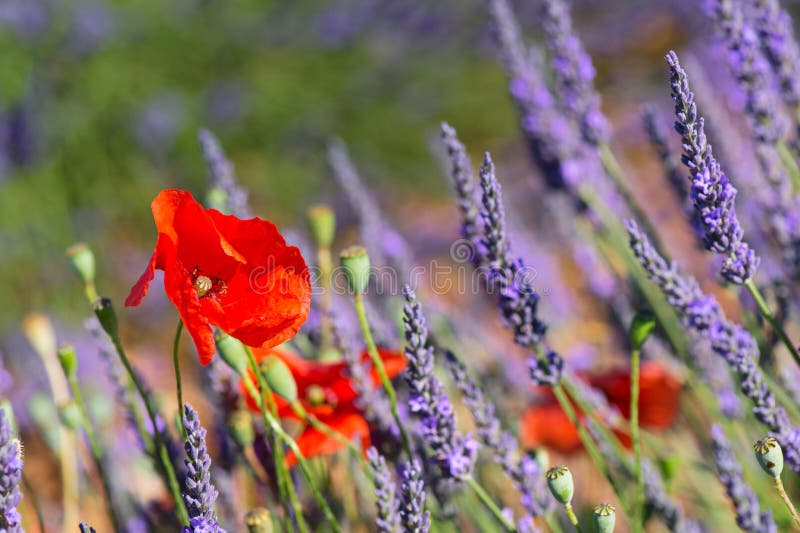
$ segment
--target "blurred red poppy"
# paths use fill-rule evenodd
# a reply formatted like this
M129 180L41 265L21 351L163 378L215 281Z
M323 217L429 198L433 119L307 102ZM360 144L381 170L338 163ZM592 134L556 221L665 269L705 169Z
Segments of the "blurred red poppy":
M520 438L524 447L544 446L565 454L579 450L582 446L577 430L561 408L549 388L541 388L541 401L523 414L520 429ZM639 410L640 426L651 429L662 429L670 426L677 414L681 382L669 373L664 366L654 361L647 361L642 364L640 374L640 393ZM587 377L586 381L603 393L611 406L627 419L630 408L630 371L621 369ZM615 432L625 446L630 446L629 436L624 432ZM576 408L578 415L582 419L584 415Z
M370 428L356 404L357 394L353 388L344 362L324 363L304 359L283 348L274 349L254 349L254 354L258 363L267 356L274 355L284 361L291 371L297 385L298 393L298 400L306 411L351 440L359 439L364 450L370 446ZM339 441L307 425L296 439L297 444L305 457L334 453L344 448ZM402 352L379 348L379 353L390 378L395 377L403 371L407 362ZM289 402L273 394L280 418L299 419ZM370 374L373 386L377 388L381 384L376 370L372 368ZM255 400L245 393L249 407L255 411L259 411ZM290 451L287 455L287 462L291 467L296 463L296 457ZM361 356L364 363L370 361L368 353L364 352Z
M298 249L287 245L278 230L271 222L257 218L243 220L212 209L204 209L187 191L164 190L152 201L152 210L158 234L155 250L144 272L132 289L125 302L126 306L137 306L147 293L156 269L163 270L166 294L176 307L187 330L194 340L201 363L206 366L213 357L215 349L211 326L216 326L247 345L268 348L273 347L293 337L308 316L311 294L309 271Z

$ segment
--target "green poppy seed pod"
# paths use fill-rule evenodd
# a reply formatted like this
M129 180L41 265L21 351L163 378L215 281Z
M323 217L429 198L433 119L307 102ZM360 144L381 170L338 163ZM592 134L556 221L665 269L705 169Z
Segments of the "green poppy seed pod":
M101 297L93 303L94 312L104 330L113 341L119 338L118 322L114 307L112 302L109 298Z
M777 440L772 437L765 437L757 441L754 446L754 451L758 462L764 471L775 478L780 477L784 463L782 449Z
M75 376L77 369L78 362L74 347L73 345L66 343L58 349L58 357L65 374L68 378Z
M308 209L307 216L311 233L316 245L321 248L330 248L335 235L335 215L333 209L329 206L325 204L316 204Z
M217 351L222 359L240 376L244 376L247 368L249 359L243 343L237 339L228 335L220 330L216 330L214 337Z
M290 402L296 401L298 397L298 391L296 382L289 368L283 360L278 357L271 355L262 360L259 366L262 374L268 386L274 393Z
M30 313L23 320L22 327L24 334L38 355L42 357L50 357L57 351L56 336L52 324L48 317L40 313Z
M207 206L222 212L226 212L226 208L228 197L227 191L219 187L212 187L207 192L205 198Z
M63 424L71 430L76 431L81 428L83 424L83 420L80 408L78 406L74 401L70 401L61 405L58 410L59 416Z
M354 246L344 249L340 254L340 262L344 272L350 291L354 294L363 294L366 290L368 285L370 273L370 262L369 257L364 247L360 246Z
M272 521L269 510L262 507L258 507L247 512L245 516L245 523L249 533L273 533Z
M655 319L651 313L647 312L638 312L632 320L629 331L629 337L631 345L634 350L639 350L648 338L654 329L656 324Z
M94 255L90 247L85 243L76 243L69 247L66 251L67 256L73 269L81 281L85 284L94 284L96 269Z
M616 516L615 515L615 508L609 504L603 503L594 507L593 514L594 533L613 533L615 525Z
M227 423L229 433L233 439L240 447L245 448L251 445L255 439L255 434L250 413L244 410L237 410L228 417Z
M574 493L574 485L572 475L568 467L564 465L560 465L552 468L546 472L546 478L548 487L556 500L565 505L570 504Z

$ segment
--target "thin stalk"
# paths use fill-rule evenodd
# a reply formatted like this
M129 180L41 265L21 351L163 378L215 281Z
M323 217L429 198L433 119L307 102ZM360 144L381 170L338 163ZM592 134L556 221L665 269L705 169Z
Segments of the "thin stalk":
M183 404L182 383L179 362L179 344L181 335L183 328L183 323L181 319L179 319L173 343L173 362L176 381L177 397L179 412L183 410L184 402ZM187 432L184 424L179 424L182 434L183 440L187 440Z
M332 343L332 331L331 318L329 314L332 302L332 294L330 285L330 281L332 269L332 261L330 248L326 247L318 247L317 252L317 260L320 271L320 285L322 293L320 301L322 313L321 314L321 345L322 349L328 348Z
M774 479L774 484L777 491L781 497L784 502L794 521L797 526L800 526L800 517L794 505L786 492L780 476L776 476Z
M265 423L271 429L282 439L295 455L296 459L316 501L322 510L327 520L334 531L341 532L341 527L314 481L309 463L292 437L288 435L277 420L267 408L263 397L247 377L243 376L243 381L249 393L258 403ZM250 366L256 377L260 390L267 391L267 386L259 369L251 350L246 349Z
M39 531L43 532L45 531L44 522L44 516L41 507L38 495L24 473L22 473L21 478L26 491L27 491L32 506L36 515Z
M632 349L631 366L631 389L630 412L630 429L635 458L635 473L636 491L634 501L634 509L632 527L633 531L641 531L643 526L645 497L644 486L644 482L642 470L642 455L639 422L640 369L640 349Z
M581 533L582 530L578 521L577 517L574 512L571 503L567 503L564 507L567 515L570 521L573 525L578 533Z
M787 334L780 324L767 304L763 296L751 278L744 282L744 286L747 288L757 305L761 314L769 321L773 328L789 351L797 365L800 366L800 354L789 338Z
M112 497L111 483L105 468L104 459L105 459L103 450L99 443L90 420L88 414L76 376L74 375L68 376L68 380L73 397L81 413L83 426L100 479L105 496L107 509L114 531L122 531L121 524L114 505Z
M501 510L477 480L472 477L467 478L467 483L473 490L484 505L493 515L500 524L509 532L516 532L517 528L503 515Z
M354 298L355 308L358 318L360 326L367 348L368 352L377 371L383 387L389 399L392 413L398 428L404 448L410 461L415 460L411 449L410 442L400 418L397 403L397 399L395 390L389 379L373 338L371 333L364 306L363 298L363 294L356 294Z
M167 478L167 484L174 501L177 515L182 524L189 524L188 513L182 498L178 482L166 448L161 437L161 431L159 431L155 411L148 398L147 393L138 378L129 360L118 336L112 336L111 340L130 378L137 390L145 406L153 431L155 448Z
M553 515L552 512L546 512L542 517L545 523L548 527L552 533L563 533L563 530L557 520Z
M789 175L792 187L795 192L800 191L800 169L790 150L784 141L778 141L775 146L782 163Z

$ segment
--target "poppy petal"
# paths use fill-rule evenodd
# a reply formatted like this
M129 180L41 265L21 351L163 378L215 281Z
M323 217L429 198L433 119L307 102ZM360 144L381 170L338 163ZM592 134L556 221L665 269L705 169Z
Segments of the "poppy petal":
M571 453L581 448L581 442L577 430L559 405L555 404L535 406L529 409L523 414L520 427L520 438L523 445L528 448L543 446L550 448L562 453Z
M323 421L346 438L359 444L362 450L370 447L370 438L369 427L366 421L359 413L347 413L342 415L336 415ZM312 427L308 426L296 440L298 447L305 458L330 454L343 450L345 446L337 440ZM297 458L293 452L289 450L286 457L287 463L290 468L296 464Z

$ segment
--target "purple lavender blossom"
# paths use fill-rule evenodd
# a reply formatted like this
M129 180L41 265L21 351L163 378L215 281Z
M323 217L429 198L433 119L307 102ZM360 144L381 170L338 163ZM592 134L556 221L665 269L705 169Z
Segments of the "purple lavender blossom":
M198 413L187 403L184 408L183 424L186 432L185 452L188 458L184 461L187 471L184 490L182 494L191 520L189 532L198 533L209 531L216 533L225 533L217 522L214 506L218 493L210 480L210 473L211 459L208 453L205 441L206 431L200 424Z
M653 465L647 458L642 461L642 472L644 480L645 499L645 506L648 513L651 513L659 517L670 531L686 531L685 526L686 519L683 516L682 510L668 495L665 489L661 476Z
M574 32L568 6L564 0L545 0L542 13L545 44L551 56L551 65L555 75L556 93L559 97L559 102L564 114L577 122L585 141L591 145L607 144L609 135L609 126L600 108L600 98L594 87L595 69L579 38Z
M725 256L721 271L722 276L731 283L742 284L753 277L760 261L756 254L743 239L743 231L736 216L735 205L736 190L722 170L713 155L712 148L705 135L703 118L698 116L694 95L690 89L687 76L673 51L666 56L670 69L670 81L676 116L675 128L682 137L684 154L681 159L691 172L691 197L704 229L704 242L706 249Z
M96 533L96 530L85 522L80 522L79 525L79 529L80 533Z
M762 50L770 64L774 73L779 80L784 101L789 105L794 106L800 104L800 48L794 34L792 18L785 10L781 8L779 0L751 0L755 11L753 19L760 41Z
M19 487L22 474L22 463L20 441L12 436L11 422L5 409L0 408L0 531L6 531L10 533L24 533L21 523L22 519L17 509L22 497Z
M722 428L715 423L711 430L711 445L717 470L717 475L733 505L736 513L736 523L743 531L762 533L773 533L777 531L777 527L773 521L769 509L761 513L757 496L743 478L741 465L733 452Z
M401 520L402 530L407 533L427 533L430 529L430 513L425 510L425 487L421 477L421 470L417 462L410 464L405 464L401 471L401 499L399 511Z
M478 248L481 246L480 235L482 224L480 220L471 161L465 147L458 139L454 128L445 122L441 124L441 137L446 149L451 165L451 176L456 193L458 206L462 221L460 233L462 238L472 245L472 253L470 259L475 267L481 252Z
M471 476L479 445L470 435L460 435L456 429L453 407L443 385L433 373L434 363L433 348L428 341L428 329L419 303L410 287L406 285L404 289L405 302L403 318L406 342L405 355L409 362L404 375L410 390L409 407L411 412L422 420L420 431L422 439L432 451L434 460L446 477L459 480L464 480Z
M87 54L95 50L115 32L116 23L112 13L104 3L87 2L76 5L72 13L68 38L70 46L79 54Z
M495 406L468 374L466 367L451 351L445 351L447 362L454 381L461 392L475 422L478 436L486 447L493 452L495 461L499 463L520 494L521 505L529 517L542 516L554 502L547 492L539 464L529 456L521 454L515 437L503 429L497 416Z
M783 407L777 405L775 398L764 381L764 375L758 364L758 345L749 332L741 326L728 321L716 300L713 296L703 294L695 278L680 274L674 264L668 265L633 221L627 221L626 225L629 231L631 247L639 261L648 273L651 280L657 284L683 321L686 327L709 339L713 351L724 360L737 375L742 393L753 403L753 415L768 428L783 447L786 462L794 471L800 471L800 430L792 425Z
M183 100L177 93L165 92L156 95L147 102L134 121L133 130L135 140L145 150L152 154L161 154L173 145L178 132L184 122L185 114L185 108Z
M209 185L211 190L223 191L225 199L224 203L225 211L240 218L248 218L252 216L248 203L247 191L238 184L232 163L227 158L217 138L208 129L200 129L198 137L208 169Z
M376 530L379 533L394 533L398 531L400 526L400 517L398 513L398 501L395 492L395 485L384 458L375 447L371 447L367 452L367 457L370 463L375 478L376 502L377 511Z

